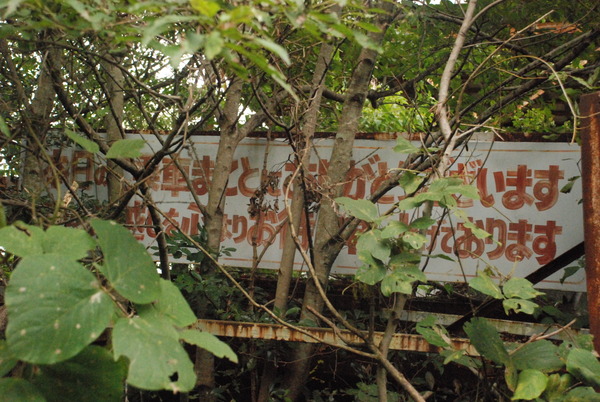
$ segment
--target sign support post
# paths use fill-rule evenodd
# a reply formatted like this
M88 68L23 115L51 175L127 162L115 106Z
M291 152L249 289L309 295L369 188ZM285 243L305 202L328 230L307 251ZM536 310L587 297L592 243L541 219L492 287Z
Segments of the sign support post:
M586 258L585 263L590 331L594 338L594 346L596 351L600 353L600 91L595 93L583 95L581 99L580 110L582 117L580 125L581 131L582 175L585 254Z

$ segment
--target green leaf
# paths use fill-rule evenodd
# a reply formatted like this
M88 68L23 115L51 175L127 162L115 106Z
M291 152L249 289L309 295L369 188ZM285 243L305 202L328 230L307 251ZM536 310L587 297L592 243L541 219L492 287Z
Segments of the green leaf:
M421 217L411 222L410 227L418 229L423 230L427 229L436 223L436 220L428 217Z
M408 265L414 266L415 264L419 264L422 256L420 254L408 252L404 252L397 254L393 255L388 263L390 267L394 268L401 267L405 267Z
M136 158L141 156L141 150L145 145L145 141L142 139L121 139L114 142L106 154L106 158Z
M204 46L204 54L207 60L211 60L215 58L222 50L225 42L219 31L213 31L206 36Z
M498 332L488 321L482 318L476 317L464 325L464 329L473 345L482 356L499 364L508 365L510 360L508 353L506 350Z
M14 368L18 361L18 359L14 357L8 348L6 341L0 338L0 378L8 373Z
M391 246L389 242L380 238L380 231L376 230L371 230L361 234L358 238L356 246L359 252L363 251L367 251L375 258L385 263L388 260L391 253Z
M130 318L120 318L115 324L113 331L113 344L115 360L124 355L130 362L127 382L132 385L141 389L154 390L166 389L175 392L187 392L194 387L196 379L192 364L185 350L180 343L178 334L168 319L161 319L154 316L147 320L142 316Z
M389 296L393 293L399 292L397 293L412 294L412 283L416 281L426 281L426 275L417 267L413 266L411 267L407 267L396 269L391 272L382 280L381 287L381 291L385 296Z
M532 299L545 293L537 291L533 288L533 284L525 278L514 277L510 279L504 284L503 288L503 292L506 297L509 298Z
M428 200L424 199L418 199L415 197L408 197L401 200L396 204L399 211L410 210L419 207L424 202Z
M84 258L88 256L88 251L95 247L95 243L93 239L88 233L81 229L70 228L61 226L51 226L46 231L43 240L43 245L44 253L53 254L59 254L65 257L77 260Z
M160 298L152 305L156 310L156 311L169 318L175 326L181 327L185 327L195 323L197 319L195 315L179 289L171 282L167 280L161 279L160 284L161 291Z
M8 138L10 138L12 135L9 128L4 119L1 115L0 118L0 133L1 133Z
M533 314L535 310L538 306L537 304L528 300L521 299L517 299L511 298L513 299L507 299L503 300L503 307L507 315L512 309L516 313L522 312L526 314Z
M573 381L573 377L569 373L561 374L556 373L548 376L548 383L544 392L542 396L543 400L549 401L562 400L563 396L572 385ZM588 399L583 400L587 401Z
M374 222L379 219L379 214L376 205L368 200L362 199L355 200L348 197L339 197L334 200L339 204L351 215L359 219L363 220L367 222Z
M95 154L99 152L99 145L95 142L88 139L71 130L65 129L65 134L74 142L90 153Z
M123 384L127 373L127 367L123 360L115 362L107 349L97 346L88 346L80 354L62 363L40 367L41 374L32 381L45 396L48 402L79 401L111 402L121 400L124 392Z
M404 154L421 153L423 152L423 150L413 145L411 142L400 135L397 138L396 144L394 148L394 151L398 153Z
M43 254L43 239L44 235L42 229L34 226L27 225L21 222L16 222L14 225L5 227L0 230L0 247L13 254L22 257L37 255Z
M59 255L42 255L23 258L13 273L6 291L6 302L9 318L6 334L9 347L14 356L27 362L39 364L50 364L66 360L80 352L83 348L99 337L109 323L114 311L112 300L102 289L99 282L91 273L78 263Z
M595 356L589 351L577 348L575 348L568 354L567 361L567 371L586 384L596 388L600 387L600 364Z
M46 402L46 400L36 387L25 379L17 378L0 378L0 397L2 401L10 402L14 401L23 402Z
M480 198L477 187L473 185L467 184L462 184L458 185L450 185L446 188L445 193L447 195L460 194L470 199L479 200Z
M406 194L410 194L414 193L425 180L425 178L409 171L405 171L399 178L399 184L404 190Z
M208 17L213 17L219 12L221 8L218 2L210 0L190 0L190 5L196 10L202 14Z
M441 334L447 335L443 329L437 325L435 323L436 318L430 314L429 316L417 323L415 330L424 337L427 342L435 346L441 347L445 348L450 346Z
M542 394L546 387L548 382L547 376L543 373L537 370L528 369L519 373L518 382L515 392L511 400L515 400L519 399L530 400L537 398Z
M181 331L180 338L186 342L197 346L209 352L219 358L225 358L234 363L238 363L238 358L229 345L219 339L210 333L190 329Z
M477 271L477 277L471 279L469 282L470 287L482 293L490 296L496 299L503 299L504 297L498 285L496 285L488 275L481 271Z
M284 61L286 65L290 65L291 61L287 52L283 47L273 41L257 37L253 38L254 42L275 54L279 57Z
M399 221L391 221L386 225L384 229L381 230L381 238L383 239L396 238L403 233L409 230L409 226L404 223Z
M373 285L377 283L382 280L385 276L387 271L386 267L379 261L373 258L370 252L366 251L358 252L358 258L362 261L366 263L361 266L357 271L355 277L359 281L365 283L369 285Z
M470 229L472 234L477 238L480 239L484 239L492 237L492 234L479 227L474 223L468 219L463 221L463 223L464 227Z
M514 366L519 370L533 369L545 372L558 371L565 365L558 355L558 347L546 340L540 340L526 344L515 352L511 354L511 359Z
M159 277L154 263L142 244L138 242L128 230L112 221L93 220L91 224L98 237L98 241L104 256L104 263L100 268L102 272L115 289L124 297L138 304L146 304L158 299L161 291Z
M416 250L420 249L427 241L427 237L419 233L415 232L406 232L401 239L411 247Z
M600 395L591 387L577 387L570 390L564 397L560 402L600 402Z

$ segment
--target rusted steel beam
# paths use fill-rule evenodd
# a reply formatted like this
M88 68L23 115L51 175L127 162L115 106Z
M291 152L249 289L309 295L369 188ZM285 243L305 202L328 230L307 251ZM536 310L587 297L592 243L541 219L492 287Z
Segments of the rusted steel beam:
M310 333L312 337L279 324L253 323L213 320L202 319L197 321L194 327L217 336L298 342L317 343L326 343L332 345L353 345L358 346L364 343L359 337L347 330L339 330L342 340L332 329L326 328L303 327L304 330ZM389 349L398 350L437 353L442 349L430 344L421 336L410 334L394 334ZM465 350L468 355L475 356L479 355L467 339L459 338L450 338L455 349ZM383 332L374 332L373 337L376 344L380 342Z
M584 232L586 263L585 263L590 331L594 337L594 346L596 351L600 353L600 92L583 95L580 102L580 111L582 118L580 127L582 160L582 173Z

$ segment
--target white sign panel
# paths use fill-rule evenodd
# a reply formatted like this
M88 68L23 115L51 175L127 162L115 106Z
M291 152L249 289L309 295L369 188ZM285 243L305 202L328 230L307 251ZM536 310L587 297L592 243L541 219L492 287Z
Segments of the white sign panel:
M444 281L462 281L476 275L476 270L492 265L505 275L526 276L583 240L580 182L576 182L571 192L566 194L559 192L572 176L578 176L579 146L562 143L531 143L517 142L503 143L477 142L457 157L450 174L464 176L466 181L473 180L481 196L481 200L460 200L459 204L477 225L493 235L493 239L478 239L456 219L447 218L429 230L430 237L437 233L432 254L445 254L455 258L460 256L460 264L438 259L431 259L426 271L430 279ZM279 228L286 216L283 204L283 183L293 172L289 146L282 141L271 142L267 147L267 139L245 139L237 150L227 193L223 246L237 249L233 256L221 258L223 263L250 268L252 264L252 246L267 247L259 267L278 269L286 227ZM396 141L356 140L353 167L344 186L345 195L354 198L368 197L392 169L400 167L404 156L392 151ZM154 200L185 232L194 233L201 217L179 171L167 157L151 181ZM218 144L218 137L191 137L198 159L185 153L179 154L179 161L192 181L196 194L205 202ZM268 187L264 201L270 208L259 218L250 216L248 209L251 199L260 186L263 165L272 177L278 179L278 187ZM325 172L333 140L319 140L309 168L318 184ZM569 278L561 286L562 271L542 282L540 287L585 291L584 274L581 270L577 275ZM352 242L342 252L336 261L333 273L353 274L360 265ZM127 216L129 225L145 225L151 223L140 201L133 201ZM398 189L379 200L382 212L403 197L402 190ZM137 237L148 245L153 241L154 231L141 226L133 229ZM297 256L296 269L306 269L301 259ZM149 148L158 148L158 143L149 142ZM268 246L273 235L276 239ZM147 141L153 137L143 135Z
M478 269L494 266L504 275L526 276L582 241L583 233L580 181L576 181L571 191L565 194L560 191L570 178L580 175L578 167L580 146L563 143L485 142L470 143L468 151L458 154L449 174L461 176L478 187L481 200L459 200L459 204L477 226L492 234L494 239L477 239L457 218L443 218L427 233L435 244L431 255L444 254L457 260L453 263L440 258L430 259L425 271L430 279L442 281L463 281L475 276ZM258 267L278 270L286 226L281 227L286 215L283 200L284 184L294 171L289 145L280 139L268 143L266 139L248 138L239 145L231 171L226 204L222 246L237 249L231 256L224 256L220 259L225 264L242 267L252 267L253 247L258 247L258 254L268 247ZM345 195L354 198L367 198L391 170L401 167L405 156L394 152L395 140L356 140L353 166L343 186ZM195 234L202 219L183 178L168 156L149 180L155 202L186 233ZM194 136L189 139L195 151L191 156L185 149L178 156L179 162L192 182L194 192L205 203L216 156L219 136ZM91 157L81 150L62 154L61 161L64 166L70 166L70 175L74 180L95 182L98 186L93 190L102 198L105 172L94 169ZM147 245L153 245L155 236L148 213L140 199L133 199L127 211L127 221L137 238ZM322 183L334 140L317 140L309 169L316 183ZM539 287L578 291L585 291L585 274L581 270L561 284L562 271L546 279ZM360 265L352 240L336 260L333 273L354 274ZM266 177L273 187L266 188L262 205L266 207L263 214L252 216L248 211L252 198ZM399 188L380 199L379 205L382 213L403 197L403 191ZM147 154L160 147L157 140L151 135L129 135L147 141ZM307 269L298 255L295 264L298 270ZM165 219L166 231L174 227ZM307 245L307 237L301 234L301 240ZM405 214L398 219L409 220Z

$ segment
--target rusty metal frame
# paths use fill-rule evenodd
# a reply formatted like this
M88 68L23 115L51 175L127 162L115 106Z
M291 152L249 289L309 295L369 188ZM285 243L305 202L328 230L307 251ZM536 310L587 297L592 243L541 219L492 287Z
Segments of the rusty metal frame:
M280 324L239 322L201 319L194 324L194 328L219 336L252 339L274 340L290 342L324 343L334 346L345 346L349 345L359 347L365 343L360 338L348 330L337 330L343 339L330 328L303 327L302 329L312 336L307 335ZM393 337L389 349L396 350L411 351L433 353L438 353L443 349L430 344L420 335L396 333ZM464 350L471 356L480 356L468 339L460 338L451 338L452 345L455 349ZM374 332L372 336L375 344L379 344L383 336L383 332Z

